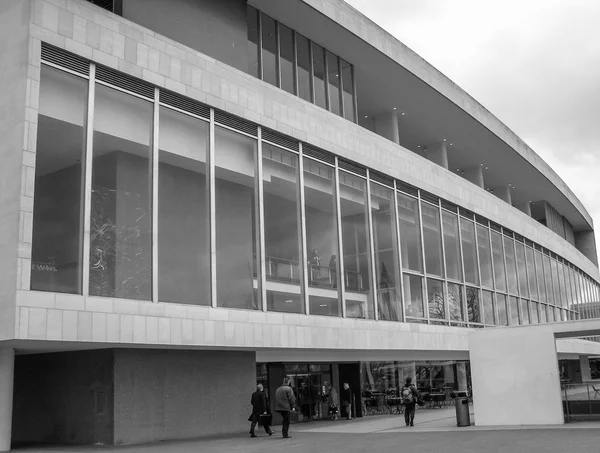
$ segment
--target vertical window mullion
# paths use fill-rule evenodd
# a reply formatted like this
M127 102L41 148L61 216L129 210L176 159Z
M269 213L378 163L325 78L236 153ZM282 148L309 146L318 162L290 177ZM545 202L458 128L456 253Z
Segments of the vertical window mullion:
M479 295L479 316L481 324L485 324L483 316L484 315L483 308L483 287L481 267L480 260L479 248L479 244L477 230L477 224L476 220L473 223L475 244L477 271L479 275L479 291L478 289Z
M354 65L350 64L351 69L352 79L353 100L353 104L352 108L354 109L354 121L357 125L358 123L358 110L357 95L357 91L356 74Z
M331 111L330 91L329 86L329 68L327 54L327 50L323 47L322 49L323 53L322 57L323 57L324 78L325 86L325 100L326 110Z
M275 21L275 27L276 49L276 59L275 57L276 63L276 85L279 89L282 86L281 81L281 51L280 30L280 26L279 21Z
M258 28L258 43L257 47L258 53L258 76L260 80L264 80L263 73L263 51L262 28L262 15L260 11L257 12Z
M399 215L398 208L398 202L397 181L394 179L393 196L393 221L394 225L393 234L393 238L394 258L396 266L396 274L395 276L400 294L402 313L401 321L406 323L406 306L405 297L403 289L404 288L402 256L400 233L400 224L398 216Z
M208 195L209 217L209 245L210 251L209 255L210 259L210 298L212 307L217 307L217 280L216 271L217 273L216 262L217 253L216 246L216 183L215 164L215 111L211 108L210 113L209 140L208 165Z
M461 271L463 284L462 285L463 296L462 307L463 311L462 320L464 322L468 322L468 316L466 294L466 286L467 282L466 277L464 263L465 257L464 257L462 237L461 219L460 214L457 213L457 231L459 248L460 260ZM476 236L476 230L474 230L475 234Z
M373 299L374 315L375 320L379 320L378 297L377 277L375 263L375 249L374 238L371 195L371 187L370 182L369 169L367 169L366 180L366 208L368 236L368 248L369 252L368 257L368 266L370 273L370 281L371 291Z
M159 88L155 88L153 108L153 120L151 164L149 183L150 181L150 192L151 196L149 210L152 216L151 221L151 235L152 239L151 250L151 261L152 265L151 274L151 300L155 303L159 302L158 283L158 211L159 157L159 132L160 92Z
M447 267L446 258L446 249L444 233L443 216L443 212L440 205L441 201L438 201L437 209L439 218L440 230L440 240L442 255L442 281L443 279L442 288L443 293L442 298L444 305L445 319L450 320L449 308L448 283Z
M428 324L430 323L429 308L427 285L427 280L426 276L427 274L426 263L425 248L423 226L422 204L421 199L421 194L418 190L418 196L417 200L418 212L420 228L420 236L421 248L423 273L422 282L423 307L425 316Z
M336 55L337 68L337 72L339 76L339 98L340 112L340 116L345 119L344 106L344 93L343 76L342 72L341 59L340 57Z
M309 38L308 40L309 62L310 73L309 75L310 95L312 104L315 104L315 95L314 72L314 62L313 47L312 42Z
M254 210L255 208L257 223L256 236L256 245L258 265L258 273L259 305L263 311L267 311L266 282L266 264L265 241L265 227L264 204L263 166L262 139L262 128L258 126L257 152L255 156L256 161L255 164L256 178L255 189L256 193Z
M345 271L343 251L342 224L341 217L340 194L338 157L336 155L335 160L335 167L334 176L335 180L334 201L334 210L336 219L337 239L337 251L338 273L337 279L338 291L338 299L341 303L342 313L342 317L346 318L345 284Z
M306 218L304 182L304 160L302 142L299 142L299 161L298 169L299 173L298 198L298 202L299 206L298 211L299 220L298 224L300 225L299 232L299 241L301 249L300 258L301 256L301 294L305 308L305 312L308 316L310 313L310 307L308 289L308 260L306 224L305 222Z
M297 97L299 95L298 78L298 63L297 40L297 34L295 30L292 30L292 34L293 56L293 81L294 93Z

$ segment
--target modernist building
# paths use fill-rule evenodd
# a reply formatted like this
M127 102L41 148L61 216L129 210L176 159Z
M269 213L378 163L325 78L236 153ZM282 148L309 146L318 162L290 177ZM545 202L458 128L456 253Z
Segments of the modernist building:
M3 445L43 442L120 444L244 431L255 381L260 379L272 393L284 375L291 376L300 401L298 420L320 418L323 385L348 381L355 390L357 415L367 415L378 401L391 399L405 376L414 376L424 392L469 391L468 332L473 328L561 322L599 315L599 275L592 219L575 195L535 152L466 93L390 35L340 0L21 0L0 5L0 311L0 439ZM558 344L562 359L585 357L595 351L592 341L575 340Z

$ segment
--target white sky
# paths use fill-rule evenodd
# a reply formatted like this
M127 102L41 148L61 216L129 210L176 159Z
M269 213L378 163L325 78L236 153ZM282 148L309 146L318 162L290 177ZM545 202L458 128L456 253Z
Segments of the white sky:
M345 0L351 5L389 32L460 86L516 133L550 165L575 193L593 217L596 231L600 231L600 0ZM600 236L596 238L600 251Z

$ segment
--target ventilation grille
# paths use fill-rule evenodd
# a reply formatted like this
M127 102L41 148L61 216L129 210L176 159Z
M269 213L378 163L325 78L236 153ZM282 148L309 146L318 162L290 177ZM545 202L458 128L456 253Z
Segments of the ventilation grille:
M228 127L248 134L254 136L258 136L258 126L250 122L216 109L215 110L215 122Z
M398 180L396 184L397 189L401 191L410 195L417 196L418 196L419 190L415 187L409 184L399 181Z
M372 170L369 172L370 180L371 180L387 186L391 188L395 187L394 186L394 182L393 179L387 176Z
M534 244L535 251L536 250L542 252L543 248L538 244Z
M109 11L114 12L114 0L86 0L89 2Z
M545 249L540 246L540 248L543 254L547 256L550 256L550 254L549 250Z
M428 192L421 190L421 199L437 205L439 204L440 198Z
M281 134L273 131L267 128L263 127L261 132L262 134L262 139L285 148L290 149L295 151L299 151L299 142Z
M518 242L523 243L524 241L524 240L523 236L520 235L516 233L514 235L514 239Z
M366 173L367 173L365 168L359 165L340 159L338 159L338 164L339 168L344 170L361 176L366 177Z
M41 59L46 62L54 64L61 67L83 75L89 76L90 62L87 60L71 53L58 48L46 43L42 43L41 50Z
M473 220L474 216L474 213L471 211L461 207L459 207L459 212L462 216L467 218L471 220Z
M531 241L527 239L524 240L525 244L526 245L532 248L534 247L534 243Z
M490 222L490 226L492 230L497 232L502 233L502 227L499 225L492 222Z
M458 206L450 202L443 199L442 198L441 203L442 208L444 208L455 213L458 212Z
M154 94L155 88L151 85L133 77L112 69L99 65L96 67L96 79L145 97L150 99L154 99Z
M175 93L161 89L160 94L160 101L161 103L195 115L206 119L210 119L210 108L207 106L198 102Z
M307 144L303 144L303 153L305 156L312 157L321 161L334 165L335 163L335 159L334 155Z
M489 227L489 222L486 218L476 214L475 217L476 222L487 227L488 225Z
M511 238L515 237L514 236L514 233L510 230L506 228L503 228L503 234L508 237Z

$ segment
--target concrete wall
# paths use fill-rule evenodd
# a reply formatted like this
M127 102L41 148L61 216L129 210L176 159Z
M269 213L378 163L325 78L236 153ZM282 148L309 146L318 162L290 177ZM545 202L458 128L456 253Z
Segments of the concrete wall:
M242 432L248 428L247 418L250 413L250 397L255 388L255 356L254 352L122 350L115 350L115 425L114 438L115 444L128 444L170 439L179 439Z
M593 263L597 266L598 264L598 259L597 252L595 235L593 231L584 231L575 233L575 244L578 250L585 256Z

